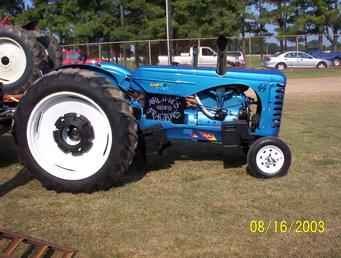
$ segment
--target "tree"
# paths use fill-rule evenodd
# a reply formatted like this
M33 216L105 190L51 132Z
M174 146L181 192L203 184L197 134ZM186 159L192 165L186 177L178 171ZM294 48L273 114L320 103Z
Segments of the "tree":
M290 17L292 17L292 15L294 11L293 5L291 0L268 0L266 1L269 5L270 3L270 8L267 10L265 15L267 19L267 22L270 23L277 25L278 29L277 27L276 31L279 38L281 52L282 51L287 48L287 40L283 39L283 35L288 35L288 29Z
M338 37L337 34L341 32L341 21L340 0L295 0L294 3L296 6L296 15L294 20L293 18L293 31L307 34L310 33L319 35L319 45L321 49L323 45L323 35L325 35L327 39L332 45L335 51L337 44Z
M180 38L185 37L214 37L220 34L223 34L227 36L240 36L240 18L243 13L245 4L244 1L236 0L213 0L209 1L201 0L194 0L190 1L184 0L173 0L173 25L176 37Z
M23 0L1 0L0 9L0 19L4 16L14 16L20 13L25 9L25 5Z

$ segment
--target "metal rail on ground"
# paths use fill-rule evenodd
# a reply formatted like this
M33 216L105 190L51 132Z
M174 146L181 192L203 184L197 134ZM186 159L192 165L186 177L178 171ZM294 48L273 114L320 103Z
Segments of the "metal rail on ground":
M77 251L73 249L59 246L50 242L44 240L38 239L19 233L9 231L0 227L0 243L7 240L8 244L5 245L5 249L0 251L0 258L8 258L27 257L38 258L49 257L70 258L75 257ZM17 250L24 245L27 245L26 250L24 250L24 254L20 254L20 256L16 256L16 250Z

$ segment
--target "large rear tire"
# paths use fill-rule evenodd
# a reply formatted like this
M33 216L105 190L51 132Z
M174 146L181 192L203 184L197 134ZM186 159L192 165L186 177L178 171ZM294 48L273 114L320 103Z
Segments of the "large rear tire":
M60 192L90 192L107 189L115 184L119 184L123 175L128 169L133 159L137 143L137 124L131 108L124 95L119 89L113 87L109 80L91 71L76 69L63 69L48 74L38 81L26 93L18 107L15 117L16 138L19 157L21 161L38 180L48 189Z
M29 88L34 81L40 77L45 72L47 72L48 62L47 54L43 46L38 41L34 33L15 26L5 26L0 29L0 75L4 94L18 94L22 93Z

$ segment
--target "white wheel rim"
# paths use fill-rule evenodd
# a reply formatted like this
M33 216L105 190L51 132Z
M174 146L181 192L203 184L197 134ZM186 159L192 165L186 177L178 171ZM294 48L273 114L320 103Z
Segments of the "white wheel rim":
M279 70L284 70L285 68L286 67L282 64L279 64L278 67Z
M322 64L319 64L318 68L322 69L327 67L325 65L321 63Z
M83 95L77 93L64 91L52 94L42 99L35 107L31 113L28 122L26 135L29 148L34 159L40 167L48 173L56 177L66 180L81 180L90 177L100 170L107 160L112 146L112 135L110 123L104 112L94 101ZM68 113L75 113L85 117L90 123L93 129L94 135L91 148L80 155L74 155L62 151L58 146L54 138L53 133L56 129L55 123L58 119Z
M21 78L24 73L26 69L27 63L27 58L25 52L23 48L19 43L14 40L10 38L4 37L0 37L0 72L1 82L4 84L10 84L16 81Z
M336 66L340 66L341 61L339 59L335 59L337 60L334 60L334 65Z
M274 145L266 145L259 150L256 156L256 163L258 167L263 173L271 175L278 173L280 171L284 164L285 159L283 151L281 149Z

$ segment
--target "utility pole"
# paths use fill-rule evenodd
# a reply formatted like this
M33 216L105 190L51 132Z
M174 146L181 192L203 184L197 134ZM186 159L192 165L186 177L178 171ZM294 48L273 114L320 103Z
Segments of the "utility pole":
M120 4L120 23L121 27L124 27L124 8L122 2ZM126 49L124 45L123 46L122 48L123 52L123 64L126 65Z
M170 2L172 0L166 0L166 21L167 39L167 44L168 60L168 64L172 64L172 57L171 44L170 40L171 22L170 15L171 17Z
M122 3L120 5L120 21L122 28L124 25L124 9Z

